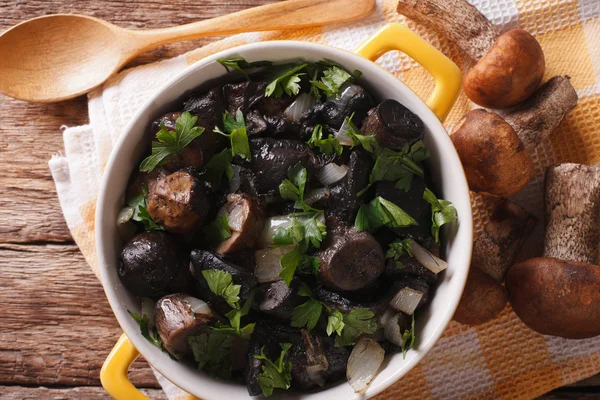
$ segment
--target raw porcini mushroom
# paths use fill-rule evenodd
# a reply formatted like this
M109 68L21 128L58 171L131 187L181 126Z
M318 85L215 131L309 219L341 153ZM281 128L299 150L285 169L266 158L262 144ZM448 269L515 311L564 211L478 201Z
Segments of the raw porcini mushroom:
M529 153L558 126L562 119L577 103L578 98L568 76L556 76L540 87L536 93L517 108L503 117L481 109L472 110L466 114L456 126L451 138L461 160L471 190L481 193L505 197L511 196L521 190L533 176L533 164Z
M545 69L545 61L543 51L536 39L526 31L519 29L514 29L500 35L490 21L473 6L463 0L400 0L397 8L398 12L434 30L455 42L464 53L468 54L476 64L465 77L464 86L465 93L474 102L484 107L498 109L510 108L520 103L532 95L541 82Z
M559 164L547 168L545 188L546 226L544 256L531 259L516 265L509 270L506 283L512 307L525 324L539 333L574 339L586 338L600 335L600 269L599 262L600 240L600 226L597 222L600 211L600 167L575 164Z
M485 224L481 233L474 241L471 265L479 268L498 282L502 282L508 270L514 263L518 253L536 225L537 219L520 206L506 199L491 198L485 200L493 203L493 209L489 218L489 222Z
M193 231L201 226L205 218L210 207L208 196L202 182L189 172L185 170L181 170L164 177L157 182L152 193L149 194L148 211L153 220L163 226L166 230L176 233L187 233Z
M508 302L506 290L502 285L476 267L471 266L465 288L458 306L455 312L453 319L462 324L473 326L479 325L492 320L503 310Z
M262 231L264 224L264 218L262 209L256 200L247 194L229 194L227 197L227 203L224 207L224 212L228 213L228 220L229 226L233 235L218 245L215 251L221 254L227 254L254 247Z
M154 314L156 329L161 339L166 350L178 359L181 359L191 352L188 342L188 337L201 332L209 325L217 319L217 315L213 313L208 304L201 300L184 294L177 293L166 296L160 299L155 305Z

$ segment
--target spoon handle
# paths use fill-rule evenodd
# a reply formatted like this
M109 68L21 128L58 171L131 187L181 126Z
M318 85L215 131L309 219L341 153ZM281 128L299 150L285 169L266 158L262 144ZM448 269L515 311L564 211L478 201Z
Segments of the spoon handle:
M162 29L147 30L141 31L127 30L130 57L169 42L193 39L202 37L233 34L245 32L296 29L350 21L367 16L375 9L375 0L288 0L249 9L219 17L179 26Z

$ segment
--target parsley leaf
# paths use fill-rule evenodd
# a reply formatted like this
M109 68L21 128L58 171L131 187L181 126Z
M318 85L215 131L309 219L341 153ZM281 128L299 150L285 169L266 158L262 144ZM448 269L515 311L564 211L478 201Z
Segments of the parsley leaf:
M310 298L304 303L300 305L295 307L292 313L291 320L291 326L299 328L306 327L307 330L312 330L316 325L320 317L322 310L323 306L321 302L315 299Z
M188 112L183 112L180 117L176 119L176 131L167 130L163 122L160 128L156 135L157 141L152 141L152 154L143 160L139 168L141 172L150 172L170 156L180 151L192 141L203 133L204 128L195 126L198 118L192 115Z
M309 64L302 64L293 67L282 74L269 83L265 90L265 96L270 97L270 96L281 97L284 92L290 96L296 95L299 93L300 85L299 86L300 76L305 75L304 73L298 73Z
M348 129L345 136L349 136L352 140L354 146L360 145L367 151L371 153L375 153L379 151L380 147L375 136L364 135L360 134L360 131L353 121L354 113L350 117L346 117L345 122Z
M386 259L394 259L397 269L403 269L404 265L399 260L405 253L412 257L413 256L412 249L410 244L411 240L410 238L406 238L401 240L397 240L389 244L389 247L385 255Z
M302 244L302 248L307 248L309 243L313 245L314 247L319 248L323 239L327 234L325 224L317 217L320 215L320 212L309 218L305 218L300 220L293 216L290 226L285 225L278 227L273 236L273 242L277 245Z
M228 224L228 215L224 214L208 224L202 227L202 232L204 236L209 242L212 247L215 247L224 241L232 236L231 230Z
M244 306L241 308L237 307L232 310L225 315L229 320L232 328L238 336L244 337L244 335L248 335L248 330L250 329L249 335L251 334L254 328L254 324L250 324L243 328L241 328L241 317L246 316L249 312L252 304L254 300L255 293L254 290L244 303ZM251 325L251 329L247 327ZM246 330L246 332L243 331Z
M206 181L209 182L213 191L217 190L221 185L224 175L229 182L232 178L234 173L231 163L232 159L232 153L229 149L225 149L212 157L204 167L205 174L204 175Z
M231 273L219 270L203 270L202 274L208 284L210 289L215 295L220 296L233 308L235 309L239 308L239 293L242 286L233 284Z
M315 248L320 248L321 243L326 235L326 224L317 218L318 214L313 217L308 219L304 222L305 234L305 239L311 243Z
M340 337L344 328L343 316L341 312L337 310L334 310L329 314L326 330L327 335L330 336L334 331Z
M140 327L140 332L145 339L162 350L165 351L162 340L156 331L152 332L151 333L149 317L145 314L138 314L134 312L127 310L133 319L137 322Z
M289 168L288 173L288 179L286 179L280 184L279 189L282 199L295 201L294 208L301 209L306 212L311 211L318 212L322 211L314 208L304 202L304 194L307 177L307 170L299 162L294 166Z
M247 62L244 58L237 56L239 57L234 57L222 59L217 59L217 62L224 66L228 73L232 69L241 72L245 76L247 80L250 80L246 70L256 68L271 66L273 62L269 61L265 61Z
M225 330L211 330L198 335L192 335L188 337L188 343L192 351L194 359L198 364L198 370L205 370L212 376L228 379L231 377L231 368L232 366L231 353L236 336L230 332Z
M164 230L164 228L155 222L150 215L147 210L148 200L148 193L146 185L142 183L142 193L136 196L129 200L128 205L130 207L133 209L133 214L132 219L143 224L145 231L153 231Z
M282 350L278 359L274 362L264 355L264 346L261 350L260 355L255 355L254 357L259 360L264 360L261 373L258 379L261 389L265 397L269 397L273 394L273 390L277 388L285 389L289 389L291 382L291 375L292 363L285 357L292 345L289 343L280 344Z
M439 233L441 226L457 219L457 212L454 206L450 201L438 199L432 191L426 188L423 194L423 199L431 204L432 214L432 225L431 232L435 239L436 243L439 243Z
M359 210L355 219L355 228L357 232L367 231L372 232L383 226L395 228L402 228L419 224L414 219L399 207L393 203L377 195L370 203L361 205Z
M319 124L317 124L314 129L311 137L307 143L311 148L319 148L319 151L327 155L331 155L334 153L341 155L343 151L343 147L341 145L339 140L330 134L329 134L327 139L323 139L322 126Z
M350 74L338 66L334 64L332 67L327 69L323 71L323 76L320 81L314 80L310 81L311 85L321 90L327 97L331 97L336 96L339 92L342 85L353 77Z
M283 255L280 259L280 264L282 269L279 274L279 275L286 283L289 286L297 269L303 261L304 254L299 245L295 245L293 249Z
M225 129L228 133L223 132L217 125L214 129L214 132L230 138L231 150L233 158L237 155L246 161L250 161L251 155L244 117L242 111L238 109L235 117L227 111L223 115L223 124Z
M413 313L412 318L411 328L410 330L406 329L404 333L402 334L402 338L403 342L401 347L403 356L404 359L408 350L412 349L415 341L416 336L415 335L415 318Z
M338 347L342 347L352 345L359 336L363 334L374 334L379 329L379 325L376 320L374 313L366 308L357 308L359 309L354 309L348 313L342 313L343 322L343 326L341 330L341 335L336 337L335 346Z

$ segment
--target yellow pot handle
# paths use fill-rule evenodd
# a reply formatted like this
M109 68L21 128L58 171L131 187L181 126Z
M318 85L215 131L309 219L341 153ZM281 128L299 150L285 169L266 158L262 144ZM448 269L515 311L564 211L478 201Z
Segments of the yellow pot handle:
M387 52L394 50L402 51L421 65L433 76L435 83L434 91L426 102L429 107L441 122L445 119L459 95L462 83L462 75L460 69L447 57L405 26L397 23L393 23L385 26L371 37L364 42L356 49L355 53L370 60L374 61Z
M138 358L139 354L138 350L132 344L125 334L122 334L120 338L105 361L101 370L100 375L101 384L111 397L117 400L148 400L148 398L144 395L129 381L128 374L128 370L132 363Z

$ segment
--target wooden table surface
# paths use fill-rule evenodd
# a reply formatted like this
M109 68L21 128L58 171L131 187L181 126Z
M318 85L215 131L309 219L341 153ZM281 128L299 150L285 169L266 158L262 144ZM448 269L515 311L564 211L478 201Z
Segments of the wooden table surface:
M47 163L51 156L63 150L62 136L60 130L61 125L80 125L88 122L86 97L54 104L30 104L0 96L0 308L0 399L85 399L108 398L99 383L99 373L102 363L121 333L100 285L73 242L62 216ZM267 0L37 0L0 0L0 32L24 20L51 13L79 13L94 16L128 28L157 28L196 21L271 2ZM144 360L137 360L130 372L131 380L151 398L164 398L153 375ZM554 399L563 398L600 397L600 375L578 384L556 390L545 397ZM162 47L135 60L135 65L177 55L205 44L206 39Z

